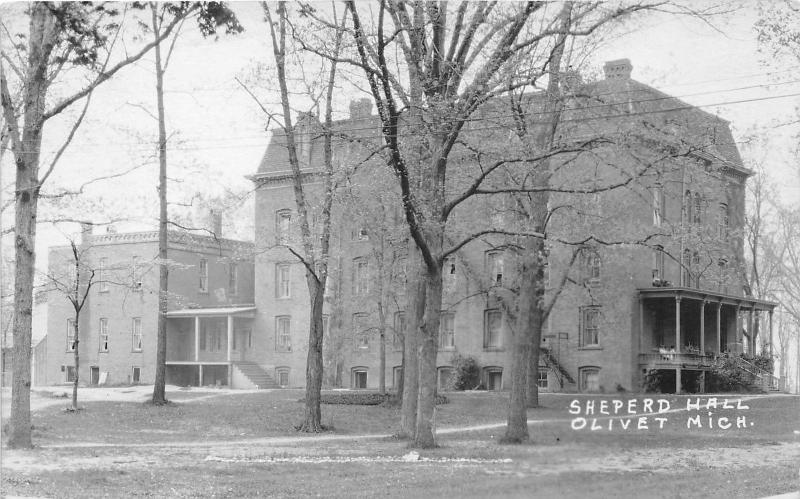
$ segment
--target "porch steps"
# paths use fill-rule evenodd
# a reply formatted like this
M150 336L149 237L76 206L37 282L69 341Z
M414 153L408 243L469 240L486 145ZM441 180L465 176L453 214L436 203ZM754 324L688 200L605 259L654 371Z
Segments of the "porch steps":
M273 377L269 374L259 365L253 362L235 362L236 368L254 384L260 389L275 389L280 388Z

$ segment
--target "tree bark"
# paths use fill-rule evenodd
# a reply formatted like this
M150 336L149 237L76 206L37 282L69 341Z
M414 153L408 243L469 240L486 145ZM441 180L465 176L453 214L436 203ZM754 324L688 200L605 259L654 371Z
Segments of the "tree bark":
M405 314L406 320L406 329L404 335L404 360L403 373L401 419L399 437L404 438L413 438L416 431L416 425L419 384L418 341L426 293L424 277L424 267L419 250L411 240L408 245L407 268L407 305Z
M153 404L162 405L167 403L165 391L167 337L168 281L168 272L167 260L168 256L167 211L167 158L165 112L163 89L164 77L164 68L162 64L161 49L161 43L156 43L155 50L156 86L159 134L159 233L158 246L159 268L159 295L157 325L156 367L152 399ZM156 6L151 4L152 23L153 33L156 40L160 37Z
M414 446L421 448L431 448L436 446L435 433L437 354L440 316L442 300L441 264L438 269L427 269L425 282L426 290L425 310L419 340L418 350L419 360L419 391L417 407L416 429L414 439ZM439 254L441 248L440 244L435 253Z
M304 420L299 429L305 432L321 432L323 428L321 421L321 411L320 407L321 391L323 369L322 354L323 334L322 315L324 299L324 282L321 286L312 273L307 270L307 277L308 285L311 296L310 325L306 372L306 382Z
M75 376L73 381L72 404L72 411L78 411L78 403L77 399L78 393L80 360L79 353L79 329L80 311L76 309L75 313L73 330L74 338L73 344L74 352L74 360ZM78 287L76 282L76 292ZM76 264L76 271L77 269L77 262ZM77 291L76 293L76 300L77 298Z
M55 18L47 5L39 2L31 5L30 14L28 57L28 74L23 105L24 111L24 126L21 140L13 145L16 166L15 239L14 331L11 417L8 444L10 448L31 448L30 393L31 379L30 362L37 209L40 186L38 178L40 152L44 122L45 98L48 88L47 73L48 61L56 40ZM6 117L16 119L11 111L14 105L8 99L7 86L4 80L3 97L3 106ZM8 127L13 126L9 119Z

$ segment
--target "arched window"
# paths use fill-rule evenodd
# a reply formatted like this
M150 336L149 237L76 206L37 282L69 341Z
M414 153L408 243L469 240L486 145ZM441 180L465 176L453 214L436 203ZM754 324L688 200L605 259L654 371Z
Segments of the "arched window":
M691 253L689 249L686 249L683 251L681 265L682 263L682 268L681 277L682 275L681 285L685 287L691 287Z
M601 387L599 382L600 380L599 376L600 368L595 366L584 366L579 369L579 390L583 392L599 392Z
M484 368L484 379L485 385L487 390L502 390L502 380L503 368L496 366L493 366Z
M692 222L696 224L701 224L702 222L701 218L702 214L702 198L699 192L694 192L694 204L692 212L693 216Z
M281 388L285 388L289 386L289 378L290 368L283 366L275 368L275 374L276 382Z
M367 389L367 383L368 367L354 367L351 372L351 380L352 388L357 389Z
M442 366L437 369L437 384L438 390L443 391L448 391L453 389L453 379L454 369L450 366Z
M728 235L729 225L729 209L727 203L720 203L719 207L718 222L718 236L722 239L727 239Z

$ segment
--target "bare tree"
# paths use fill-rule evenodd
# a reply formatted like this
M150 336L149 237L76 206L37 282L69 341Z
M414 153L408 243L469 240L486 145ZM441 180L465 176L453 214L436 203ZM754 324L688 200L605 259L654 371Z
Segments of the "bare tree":
M83 121L94 89L112 77L123 68L137 61L162 40L167 38L181 20L177 19L164 26L160 39L146 44L137 51L125 54L121 60L114 61L114 47L122 28L118 18L120 12L104 4L60 3L35 2L28 6L27 13L30 19L25 56L9 54L4 48L0 57L0 93L5 122L9 134L17 171L15 207L15 263L14 376L12 387L12 415L8 445L13 448L31 447L30 414L30 373L31 327L37 212L41 189ZM83 109L72 125L68 135L45 170L40 174L41 147L45 124L81 100L85 100ZM68 91L64 97L48 106L48 93L53 84L72 68L88 73L88 83L75 91ZM16 114L8 81L16 77L17 85L23 89L21 115ZM4 68L7 63L13 72L11 79ZM199 8L195 5L185 7L187 12ZM3 43L4 47L17 45Z
M194 3L190 9L184 4L160 3L150 2L151 22L150 26L155 44L155 64L158 128L159 186L159 242L158 246L159 270L159 303L157 327L157 348L156 371L152 400L152 404L161 405L167 402L165 393L166 371L166 340L168 297L168 236L167 231L169 223L167 208L167 140L164 95L164 76L167 69L184 22L190 17L195 16L202 36L214 35L219 27L224 26L227 34L238 33L243 30L234 13L221 2ZM172 39L165 56L162 61L162 32L174 25L175 21L179 21L178 27L173 30Z
M323 315L324 293L328 276L329 252L331 233L331 209L334 193L332 145L333 129L332 106L337 67L336 61L341 46L342 34L337 30L332 41L332 62L329 66L323 100L325 115L321 128L323 143L323 165L321 174L323 179L323 197L318 238L312 232L309 214L308 196L298 149L299 140L310 141L310 137L300 137L292 115L292 104L287 81L287 59L289 48L287 40L291 23L285 2L279 2L274 12L268 3L263 2L262 7L269 30L281 99L281 109L280 118L275 117L285 138L292 175L292 181L295 203L299 219L300 239L300 249L295 249L289 244L284 245L288 251L303 264L310 298L310 316L306 370L305 408L303 420L298 429L305 432L319 432L323 430L320 404L323 375Z

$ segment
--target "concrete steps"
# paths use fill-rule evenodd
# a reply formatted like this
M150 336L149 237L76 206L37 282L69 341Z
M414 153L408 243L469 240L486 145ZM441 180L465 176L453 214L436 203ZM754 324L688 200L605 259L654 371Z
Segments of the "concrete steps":
M234 364L237 369L255 385L260 389L273 389L280 388L275 379L256 363L252 362L237 362Z

